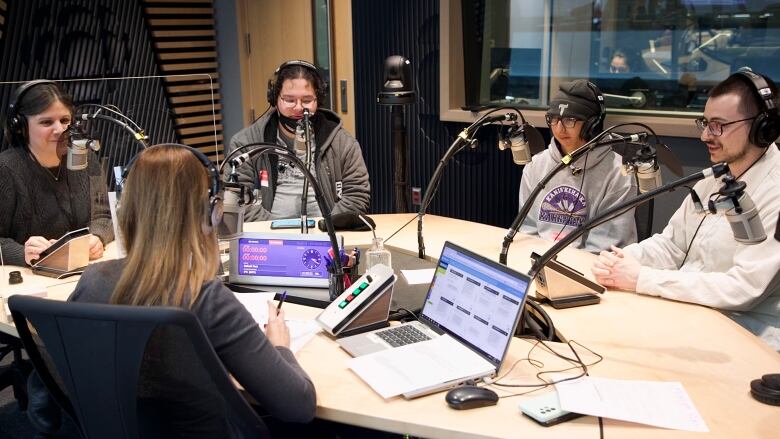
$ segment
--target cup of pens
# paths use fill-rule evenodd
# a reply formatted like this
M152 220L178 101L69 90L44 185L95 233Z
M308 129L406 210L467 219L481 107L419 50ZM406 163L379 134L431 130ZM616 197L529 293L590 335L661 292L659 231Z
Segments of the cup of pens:
M334 261L335 255L332 247L324 257L326 268L328 271L330 280L329 285L330 295L330 299L333 300L337 297L347 288L351 286L352 282L359 277L359 266L361 254L360 250L356 246L352 251L348 252L341 250L338 252L344 275L342 285L336 285L333 283L339 281L335 279L334 266Z

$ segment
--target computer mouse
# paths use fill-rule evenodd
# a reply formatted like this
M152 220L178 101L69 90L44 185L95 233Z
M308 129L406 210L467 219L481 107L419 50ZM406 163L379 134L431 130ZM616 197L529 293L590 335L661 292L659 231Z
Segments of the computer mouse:
M470 385L455 387L447 392L445 399L448 405L454 409L463 410L493 405L497 404L499 397L495 392L487 388Z

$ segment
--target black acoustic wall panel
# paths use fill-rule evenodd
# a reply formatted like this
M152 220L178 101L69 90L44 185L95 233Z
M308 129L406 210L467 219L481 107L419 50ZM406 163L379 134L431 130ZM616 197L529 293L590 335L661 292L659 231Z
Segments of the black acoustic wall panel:
M176 141L173 123L167 109L167 101L160 79L107 79L114 78L158 75L158 70L140 2L133 0L118 1L108 0L14 0L8 2L5 14L5 28L0 41L0 81L17 81L41 78L64 80L63 85L73 94L76 104L97 103L114 105L145 129L152 143ZM138 149L137 144L125 130L111 123L93 123L90 128L104 145L102 153L107 167L125 163ZM1 85L0 90L0 120L4 120L15 85Z
M418 103L407 107L406 117L409 151L410 186L425 189L438 161L465 125L439 121L439 2L434 0L396 0L390 1L352 0L356 113L356 135L361 144L370 174L372 189L371 211L379 213L391 212L393 205L393 180L391 119L389 107L381 107L375 102L383 81L383 61L387 56L399 54L411 60L417 83ZM432 213L506 227L510 224L518 209L518 192L521 168L513 164L510 152L497 150L497 130L487 126L478 133L479 145L474 149L467 149L456 156L446 168L437 194L428 210ZM466 64L480 60L465 60Z

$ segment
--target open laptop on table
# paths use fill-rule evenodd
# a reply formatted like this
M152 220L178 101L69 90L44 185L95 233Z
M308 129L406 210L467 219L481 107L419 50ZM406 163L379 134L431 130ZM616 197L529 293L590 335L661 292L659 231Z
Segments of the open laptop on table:
M495 375L502 364L522 312L530 280L528 276L446 241L418 321L336 340L353 357L348 366L385 398L401 394L408 399L453 387L463 382Z

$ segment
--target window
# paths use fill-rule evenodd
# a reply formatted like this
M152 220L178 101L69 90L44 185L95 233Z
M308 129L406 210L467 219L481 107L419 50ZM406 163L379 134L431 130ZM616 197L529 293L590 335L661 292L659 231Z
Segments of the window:
M516 105L521 108L544 109L561 81L587 77L603 91L610 113L630 112L661 115L680 112L694 114L702 112L710 88L745 65L776 80L780 75L780 1L721 0L462 0L465 102L470 108L488 105Z

